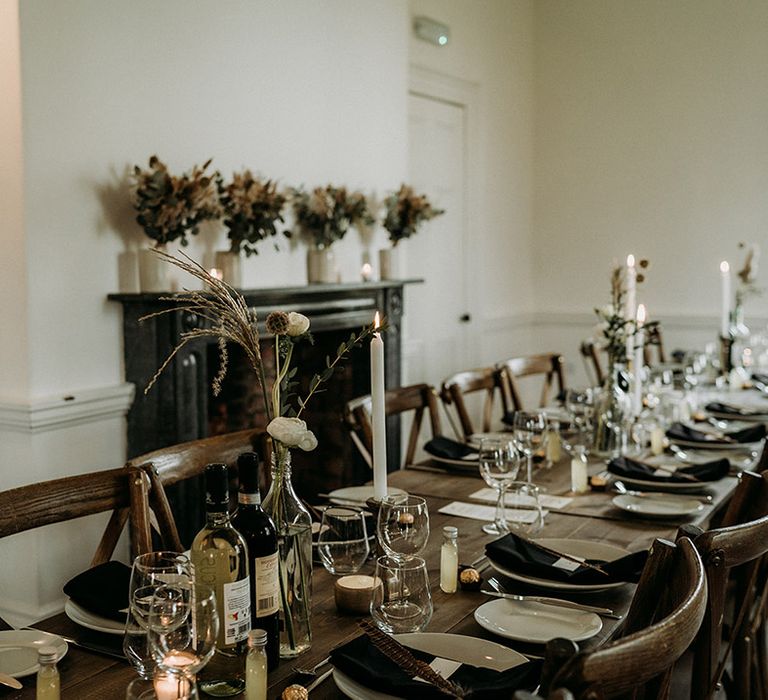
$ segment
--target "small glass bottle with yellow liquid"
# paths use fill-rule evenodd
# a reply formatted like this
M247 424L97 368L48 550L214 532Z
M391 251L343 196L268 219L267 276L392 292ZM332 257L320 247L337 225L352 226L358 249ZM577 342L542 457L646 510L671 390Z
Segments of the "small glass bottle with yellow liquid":
M55 647L45 646L38 649L38 657L39 669L37 673L36 700L60 700L60 682L59 673L56 665L58 656L58 651Z
M248 653L246 659L246 681L245 700L267 700L267 662L266 647L268 634L265 630L255 629L250 631L248 639Z
M448 593L455 593L457 589L458 565L458 547L457 543L458 529L452 526L443 526L443 543L441 547L440 566L440 587L443 592Z

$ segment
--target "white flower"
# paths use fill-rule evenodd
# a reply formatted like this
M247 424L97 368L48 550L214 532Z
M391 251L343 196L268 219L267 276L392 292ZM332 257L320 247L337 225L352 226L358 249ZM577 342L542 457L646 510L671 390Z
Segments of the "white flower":
M287 417L276 417L267 425L267 431L271 437L289 447L297 447L305 451L310 451L315 449L318 443L316 438L312 431L308 430L305 421L297 418Z
M598 309L597 308L597 312L598 316L606 320L614 316L615 312L614 308L612 304L607 304Z
M294 337L302 335L308 331L310 325L310 321L305 315L291 311L288 315L288 325L287 334Z

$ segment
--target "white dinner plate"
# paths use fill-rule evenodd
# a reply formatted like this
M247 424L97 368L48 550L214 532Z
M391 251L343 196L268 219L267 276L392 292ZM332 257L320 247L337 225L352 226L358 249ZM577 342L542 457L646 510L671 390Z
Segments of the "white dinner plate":
M488 631L508 639L543 645L553 638L561 637L575 641L587 640L597 634L602 628L602 622L599 616L593 613L534 602L508 599L496 599L483 604L475 610L474 617L478 624Z
M373 498L374 494L374 489L373 485L363 485L341 488L330 492L328 495L330 501L339 505L348 505L349 502L355 502L364 505L369 498ZM395 495L406 494L407 492L401 489L393 487L388 487L387 492L388 495Z
M626 485L640 487L634 490L666 492L693 493L699 493L706 491L707 487L718 483L718 481L684 482L664 482L652 480L646 480L611 474L614 479L622 482Z
M760 450L762 446L762 441L747 443L732 443L712 442L690 441L674 439L670 438L670 442L675 445L685 448L694 448L698 450L716 450L732 452L733 451L739 451L750 452Z
M75 623L83 627L108 634L123 635L125 628L125 623L118 622L114 620L97 615L86 610L70 599L68 599L65 604L64 612Z
M629 551L620 547L606 543L587 540L548 538L537 538L533 541L538 542L552 550L588 559L607 561L613 561L629 554ZM522 575L514 572L488 557L491 567L500 573L512 579L543 588L572 591L596 591L623 586L627 582L616 582L604 584L576 584Z
M695 514L703 510L704 506L698 499L681 495L671 494L662 494L642 496L636 496L628 494L620 494L612 499L612 503L617 507L631 514L654 518L670 518L688 516Z
M477 453L473 453L465 458L459 459L454 459L429 455L430 459L439 464L449 465L462 471L477 473L479 474L479 462Z
M499 671L506 670L527 662L527 658L513 650L494 642L477 638L447 633L407 633L393 636L394 638L405 646L426 653L483 668L488 668ZM367 688L337 669L333 669L333 676L337 686L345 695L353 700L401 700L394 696Z
M9 630L0 632L0 671L15 678L21 678L36 673L39 667L38 662L38 648L46 646L50 646L55 648L57 652L57 662L67 653L68 647L67 643L59 636L41 631L33 630Z
M688 464L701 465L719 459L728 459L733 467L741 469L748 469L752 467L758 459L759 451L749 451L745 450L741 453L737 453L733 451L722 451L710 449L700 450L693 448L683 449L681 446L677 451L673 451L676 461Z
M480 433L475 433L469 436L468 442L474 446L479 446L481 440L485 439L506 440L513 441L515 435L511 432L478 432Z

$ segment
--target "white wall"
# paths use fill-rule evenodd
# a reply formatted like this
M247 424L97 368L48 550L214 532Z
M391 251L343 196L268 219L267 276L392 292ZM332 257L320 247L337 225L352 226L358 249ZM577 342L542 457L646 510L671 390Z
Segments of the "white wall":
M404 180L407 164L406 113L409 23L406 0L270 0L102 2L98 0L25 0L20 3L20 45L15 1L0 2L0 52L4 101L0 106L0 155L13 167L2 170L3 258L0 264L0 488L123 464L125 456L124 419L114 416L121 401L128 405L122 385L121 308L106 301L107 294L135 285L121 266L143 240L126 197L127 169L156 153L177 171L210 158L226 174L245 165L290 185L344 184L381 194ZM0 615L14 608L23 621L56 605L65 578L86 566L96 544L100 523L94 524L78 556L60 557L62 534L20 535L0 543L0 556L15 561L30 553L21 569L0 568ZM287 244L279 254L267 249L258 258L245 261L244 283L251 287L305 282L304 248L289 251ZM345 280L358 277L363 247L354 231L337 249ZM208 230L189 249L200 258L226 246L222 231ZM74 396L79 424L67 424L65 396ZM22 155L24 207L21 211ZM57 419L45 420L52 406ZM84 407L92 398L98 410Z
M735 245L741 240L760 242L768 250L768 84L764 76L768 58L768 4L760 0L643 0L540 0L535 3L535 247L534 270L540 337L555 343L564 320L578 324L562 349L575 358L575 341L589 333L591 308L608 301L610 263L631 253L651 259L651 267L640 295L653 317L662 319L668 348L700 345L716 336L719 304L718 265L723 258L738 266L743 260ZM765 325L765 297L746 306L753 325ZM768 283L764 268L759 282Z

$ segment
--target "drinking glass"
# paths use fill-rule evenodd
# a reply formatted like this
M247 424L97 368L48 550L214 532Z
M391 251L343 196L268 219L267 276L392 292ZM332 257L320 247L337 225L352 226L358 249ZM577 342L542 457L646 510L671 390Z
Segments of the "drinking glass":
M594 414L594 405L596 394L596 390L590 387L584 388L574 388L566 390L565 399L565 407L572 422L576 424L580 429L590 430L592 426L592 422Z
M387 554L391 557L401 561L420 554L426 546L430 532L428 511L426 502L424 498L407 494L389 495L382 502L378 513L377 533L379 542Z
M361 509L346 507L331 506L324 510L318 537L318 549L320 558L324 566L331 574L338 575L352 574L357 572L367 559L370 550L365 521L365 515Z
M541 437L546 428L546 418L544 413L540 411L529 412L525 411L515 411L513 418L513 424L514 436L526 457L527 463L527 481L532 482L532 473L533 455L537 446L541 441Z
M501 438L481 438L478 454L480 474L486 483L497 492L496 512L494 522L485 525L481 528L486 534L502 535L508 532L509 528L506 521L505 504L505 496L508 484L516 479L522 462L523 456L511 436L507 439Z
M151 680L155 667L155 662L148 644L147 627L150 603L157 588L163 585L172 584L182 585L191 590L192 584L192 568L188 557L174 552L160 551L139 555L133 563L129 589L129 605L123 643L123 649L127 658L142 678Z
M154 679L150 680L140 679L134 679L128 686L126 693L126 700L170 700L198 700L200 696L195 685L191 685L183 676L175 676L166 673L156 672Z
M393 634L422 631L428 624L433 614L433 607L427 570L425 560L416 556L403 560L388 556L382 556L377 559L374 580L380 580L383 585L374 587L370 607L371 616L378 627L389 634Z
M539 487L530 482L522 481L514 481L508 485L506 504L517 512L507 522L511 531L527 537L539 533L544 526L544 517L540 501L540 494Z
M156 681L158 672L167 674L166 684L173 688L174 683L183 688L195 686L195 674L206 665L215 652L219 623L214 591L203 594L182 584L159 585L156 589L149 605L147 624L148 643L156 665Z

